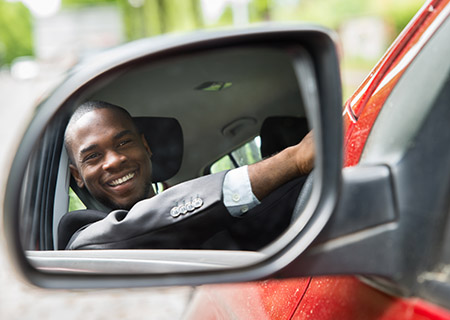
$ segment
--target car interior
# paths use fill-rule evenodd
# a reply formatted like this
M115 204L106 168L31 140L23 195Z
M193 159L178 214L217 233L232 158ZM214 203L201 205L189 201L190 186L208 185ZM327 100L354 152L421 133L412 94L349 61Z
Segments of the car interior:
M57 250L57 227L60 219L68 211L80 208L105 209L84 190L80 190L70 177L67 152L63 146L64 130L72 111L82 102L90 100L100 100L124 107L128 110L145 136L153 153L154 188L158 192L184 181L208 174L256 162L300 141L310 130L307 119L305 103L293 65L296 55L302 54L302 47L281 49L268 46L239 47L217 49L168 58L161 61L137 61L133 65L107 73L92 83L87 90L67 103L48 125L29 163L23 187L23 206L28 207L27 214L20 217L22 246L31 252ZM39 257L31 258L38 262Z

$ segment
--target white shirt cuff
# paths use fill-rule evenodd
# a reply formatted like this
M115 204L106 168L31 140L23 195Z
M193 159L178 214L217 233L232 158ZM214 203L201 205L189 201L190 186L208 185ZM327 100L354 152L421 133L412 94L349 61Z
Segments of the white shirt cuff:
M248 211L261 203L252 192L248 171L248 166L244 166L229 171L225 176L223 186L223 201L230 214L235 217L239 217L243 215Z

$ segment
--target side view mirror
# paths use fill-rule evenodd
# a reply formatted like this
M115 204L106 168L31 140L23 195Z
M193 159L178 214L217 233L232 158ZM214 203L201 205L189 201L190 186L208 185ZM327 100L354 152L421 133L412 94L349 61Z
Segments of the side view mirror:
M167 37L138 41L110 51L72 70L65 81L39 106L16 151L16 156L10 171L5 198L4 224L9 246L21 271L31 282L44 287L90 287L175 285L252 280L275 274L284 277L342 270L339 266L330 269L320 261L326 256L323 245L311 246L319 241L323 243L366 225L364 220L348 224L349 217L339 212L338 199L345 206L353 195L353 191L340 197L343 182L354 182L352 172L342 174L342 148L341 92L339 66L333 34L324 29L313 27L270 26L244 30L193 34L181 37ZM250 149L259 148L261 129L265 120L277 118L289 119L281 126L285 134L290 119L296 119L293 131L314 129L316 159L314 173L296 200L286 227L281 228L260 247L254 250L216 250L213 245L210 250L117 250L67 251L57 250L57 229L60 218L70 209L69 200L70 175L68 170L69 158L63 146L64 130L74 109L86 100L102 100L126 107L133 117L162 117L176 121L157 134L154 144L170 149L181 139L168 139L179 127L182 138L180 146L169 152L175 159L168 175L161 174L163 188L212 172L215 164L224 159L234 166L250 163ZM386 187L386 168L369 169L362 180L354 186ZM374 214L372 224L385 219ZM326 224L335 212L339 213L331 224ZM374 170L382 174L371 180ZM247 234L256 236L257 228ZM281 214L274 207L272 214ZM162 164L172 162L163 158ZM158 174L166 171L157 168Z

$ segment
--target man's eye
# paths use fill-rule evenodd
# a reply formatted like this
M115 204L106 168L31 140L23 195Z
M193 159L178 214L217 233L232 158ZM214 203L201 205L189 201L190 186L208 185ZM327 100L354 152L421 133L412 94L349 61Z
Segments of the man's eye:
M91 154L90 154L84 158L84 162L95 159L100 155L97 153L93 153Z
M121 147L119 146L123 146L131 142L131 140L125 140L121 142L120 142L118 146Z

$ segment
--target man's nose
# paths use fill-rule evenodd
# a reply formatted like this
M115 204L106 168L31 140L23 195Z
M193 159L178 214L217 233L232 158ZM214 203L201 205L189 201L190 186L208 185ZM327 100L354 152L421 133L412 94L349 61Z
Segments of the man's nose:
M106 155L104 159L103 166L103 170L108 171L119 169L124 162L126 162L127 158L126 156L122 154L115 151L111 151L106 154Z

